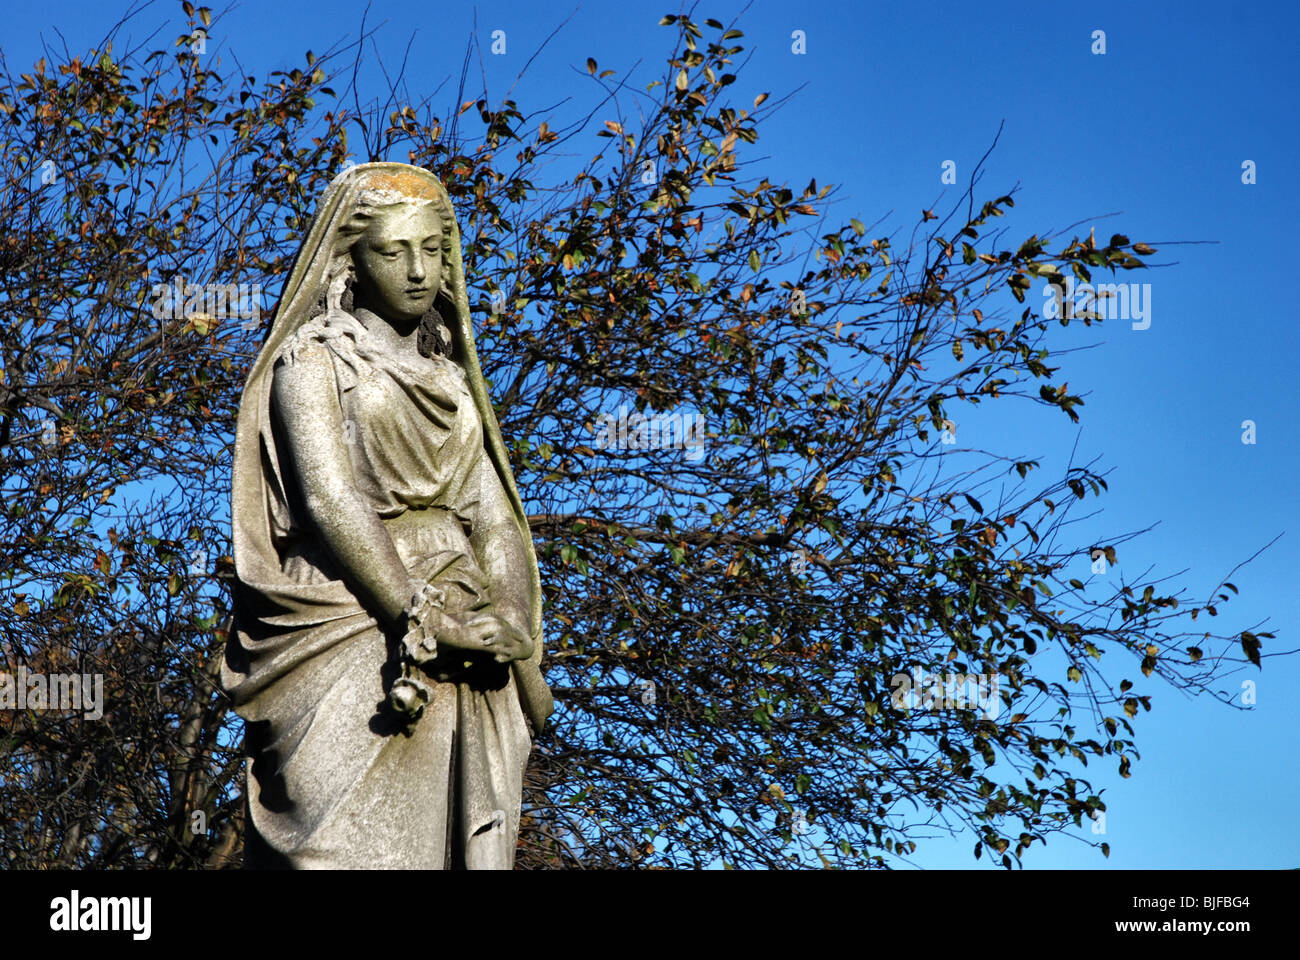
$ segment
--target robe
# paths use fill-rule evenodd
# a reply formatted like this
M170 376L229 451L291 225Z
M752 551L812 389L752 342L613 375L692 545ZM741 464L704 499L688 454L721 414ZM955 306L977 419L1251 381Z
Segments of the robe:
M271 583L237 582L237 646L232 649L225 684L247 726L248 772L246 862L249 867L509 868L513 862L523 776L531 741L511 669L484 655L447 650L426 669L434 694L414 724L395 714L385 700L397 671L396 640L352 593L299 502L295 484L288 478L267 500L278 576ZM271 363L292 363L306 344L321 344L329 353L349 457L358 492L380 516L410 574L443 588L452 612L472 611L490 602L492 587L476 561L469 539L482 503L507 503L498 474L484 449L483 426L463 367L447 357L403 358L392 355L350 314L334 312L305 323L288 337ZM277 419L273 418L269 442L280 474L292 468Z

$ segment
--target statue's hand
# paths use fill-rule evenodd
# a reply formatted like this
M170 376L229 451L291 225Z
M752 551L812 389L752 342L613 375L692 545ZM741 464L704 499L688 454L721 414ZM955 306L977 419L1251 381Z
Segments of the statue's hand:
M424 619L420 627L408 633L405 642L407 654L417 663L429 662L435 658L440 649L451 649L488 653L500 664L515 659L525 659L533 653L531 639L506 621L492 614L480 613L464 619L443 611L436 611Z
M497 663L526 659L533 654L534 647L530 636L513 625L510 621L491 612L489 607L459 617L445 609L446 592L431 584L411 582L411 599L406 608L407 631L402 641L407 657L415 663L427 663L437 658L440 647L490 654Z
M465 633L474 645L464 649L477 649L489 652L497 663L506 663L510 661L527 659L534 652L531 638L504 618L485 612L477 615L464 624Z

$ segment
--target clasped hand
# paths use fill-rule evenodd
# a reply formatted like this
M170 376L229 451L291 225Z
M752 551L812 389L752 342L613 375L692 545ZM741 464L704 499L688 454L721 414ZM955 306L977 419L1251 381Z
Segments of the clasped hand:
M462 650L488 651L497 663L526 659L532 654L532 639L503 618L493 613L481 611L474 613L470 619L462 619L440 610L441 622L436 628L437 641L442 645Z
M458 616L432 604L417 604L404 641L407 654L417 663L427 662L437 657L439 647L490 653L497 664L526 659L534 652L531 638L489 607ZM419 600L421 594L430 588L421 586L412 600Z

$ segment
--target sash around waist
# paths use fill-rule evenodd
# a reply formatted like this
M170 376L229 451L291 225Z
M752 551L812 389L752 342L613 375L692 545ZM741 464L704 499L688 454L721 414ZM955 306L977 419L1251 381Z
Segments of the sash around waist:
M400 557L409 565L411 561L449 551L461 553L472 558L473 552L468 535L467 523L449 509L436 507L408 510L393 517L383 518L383 522L391 537Z
M463 555L472 561L474 556L464 521L453 511L439 506L405 511L395 516L381 519L402 561L410 569L421 566L423 561L429 558L450 553ZM316 533L297 536L282 548L282 572L292 583L321 583L343 579L339 565Z

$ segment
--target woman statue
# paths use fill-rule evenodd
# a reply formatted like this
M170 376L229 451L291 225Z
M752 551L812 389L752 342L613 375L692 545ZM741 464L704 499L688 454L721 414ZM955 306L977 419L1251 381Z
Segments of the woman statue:
M247 867L508 868L513 864L530 730L540 730L554 705L541 673L541 594L531 538L475 352L458 231L449 197L432 173L403 163L370 163L352 167L335 179L320 203L242 397L235 442L232 508L235 567L235 628L223 663L222 681L247 725Z

